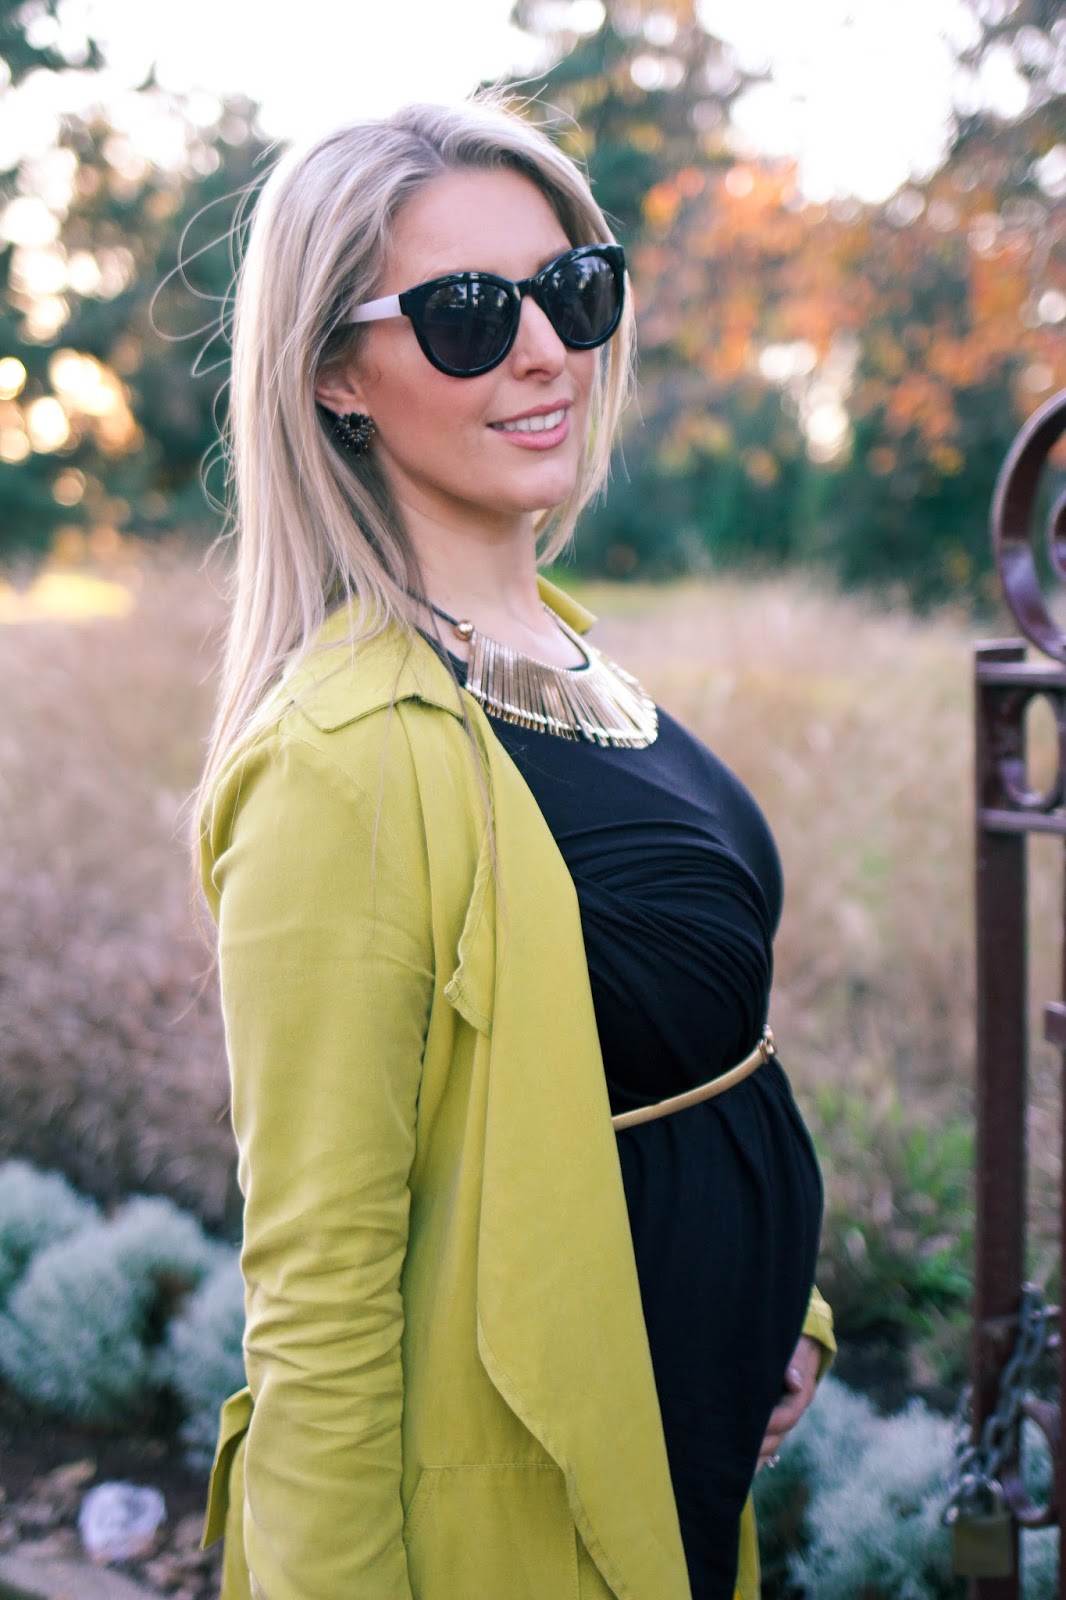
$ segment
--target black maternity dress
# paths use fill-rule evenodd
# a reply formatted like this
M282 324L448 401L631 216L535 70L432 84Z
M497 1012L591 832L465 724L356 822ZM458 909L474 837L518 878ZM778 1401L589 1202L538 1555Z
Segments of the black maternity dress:
M603 748L491 719L493 728L538 802L576 886L612 1113L682 1092L732 1067L753 1049L767 1016L772 970L772 940L781 911L782 883L778 854L766 821L747 789L709 750L660 709L658 738L646 749ZM822 1183L813 1149L781 1065L775 1059L717 1098L617 1135L649 1344L694 1600L733 1600L740 1514L751 1483L761 1442L804 1320L815 1269L822 1210ZM465 666L451 657L461 681Z

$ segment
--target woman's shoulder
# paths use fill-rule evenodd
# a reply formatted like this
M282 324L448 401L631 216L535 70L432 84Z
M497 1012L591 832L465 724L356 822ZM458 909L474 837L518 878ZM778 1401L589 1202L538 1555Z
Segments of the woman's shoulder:
M369 636L360 637L356 615L344 606L333 612L281 679L271 697L271 708L282 715L299 713L323 733L331 733L411 699L448 713L461 723L464 718L459 687L445 664L418 633L392 624Z
M269 693L244 736L235 745L212 786L202 828L213 858L229 841L240 812L254 796L261 807L268 802L280 825L313 829L322 824L340 796L356 803L372 800L374 815L415 821L430 790L430 803L437 803L450 788L459 800L477 794L468 777L475 764L470 721L464 722L461 692L451 673L424 641L392 629L367 640L352 639L348 630L330 622Z

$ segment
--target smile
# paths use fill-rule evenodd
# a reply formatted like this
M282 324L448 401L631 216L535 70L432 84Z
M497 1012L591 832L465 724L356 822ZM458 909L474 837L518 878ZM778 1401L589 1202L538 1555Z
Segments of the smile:
M489 425L498 431L508 433L537 433L549 431L560 426L567 414L567 407L561 407L553 411L538 415L524 417L510 422L493 423Z

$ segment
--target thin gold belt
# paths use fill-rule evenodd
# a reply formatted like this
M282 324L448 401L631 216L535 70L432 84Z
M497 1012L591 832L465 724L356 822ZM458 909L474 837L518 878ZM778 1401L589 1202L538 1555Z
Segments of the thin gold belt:
M706 1083L678 1095L613 1116L611 1122L617 1131L668 1115L717 1096L741 1081L776 1054L774 1036L768 1024L759 1042L752 1052L737 1065Z

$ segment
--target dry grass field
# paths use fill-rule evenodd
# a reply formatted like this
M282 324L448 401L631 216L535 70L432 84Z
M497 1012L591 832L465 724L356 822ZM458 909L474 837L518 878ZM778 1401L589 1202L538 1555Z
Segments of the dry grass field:
M665 588L595 586L581 595L602 617L596 637L750 784L775 829L786 871L786 910L779 938L773 1020L784 1058L823 1151L830 1205L823 1279L854 1331L908 1319L928 1282L930 1315L951 1295L951 1273L966 1254L972 1025L970 661L974 627L958 616L919 619L823 593L799 580L723 581ZM0 598L0 1011L0 1156L17 1153L62 1169L82 1188L105 1199L140 1188L168 1192L216 1228L236 1225L223 1053L210 962L192 918L182 809L201 759L222 610L216 587L192 557L115 558L105 576L131 593L126 613L79 617L76 598L56 607ZM1052 1053L1034 1046L1032 1127L1036 1256L1048 1260L1058 1157L1058 1111ZM1047 999L1056 991L1058 859L1047 847L1033 853L1034 994Z
M948 1112L966 1107L973 1053L971 661L976 632L971 622L951 615L926 620L822 592L793 580L757 583L730 581L666 590L585 590L584 598L605 617L600 639L651 685L659 699L726 759L755 792L775 831L786 872L786 908L778 940L774 1018L801 1091L810 1097L826 1085ZM1053 840L1032 851L1031 899L1034 994L1049 999L1056 990L1060 883ZM1036 1120L1045 1112L1052 1052L1037 1050L1034 1066ZM1033 768L1048 776L1053 755L1050 727L1034 726Z
M973 929L972 651L982 631L961 614L922 618L827 592L792 578L758 583L731 580L664 591L586 591L583 597L606 618L602 640L653 688L658 698L727 760L758 796L775 832L786 872L785 910L777 942L773 1019L781 1050L818 1144L828 1187L820 1279L846 1332L894 1360L908 1347L897 1381L945 1399L965 1363L966 1303L972 1246ZM1032 1274L1041 1282L1054 1271L1060 1162L1058 1067L1043 1039L1038 1007L1060 990L1061 845L1044 838L1030 843L1030 905L1033 1012L1030 1121ZM1050 718L1030 724L1034 774L1048 780L1055 766Z
M107 577L132 589L133 606L125 616L25 620L0 627L0 669L7 689L0 710L0 1039L0 1155L21 1154L64 1171L80 1188L106 1200L139 1189L165 1191L218 1227L232 1211L225 1068L209 956L193 925L182 807L198 768L212 697L211 675L220 605L191 561L114 566Z

